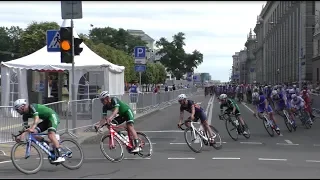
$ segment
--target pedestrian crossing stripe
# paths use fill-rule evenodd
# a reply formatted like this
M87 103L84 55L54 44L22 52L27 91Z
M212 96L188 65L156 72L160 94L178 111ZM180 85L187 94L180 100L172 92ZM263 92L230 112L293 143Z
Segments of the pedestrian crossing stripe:
M60 35L58 30L55 35L52 39L50 43L49 48L60 48Z

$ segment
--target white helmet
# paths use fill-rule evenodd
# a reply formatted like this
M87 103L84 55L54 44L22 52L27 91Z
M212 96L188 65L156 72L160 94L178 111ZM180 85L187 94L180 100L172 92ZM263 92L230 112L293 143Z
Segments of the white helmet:
M187 98L185 94L181 94L178 96L178 100L182 100Z
M220 100L228 98L227 97L227 95L225 94L221 94L219 97Z
M19 99L15 101L13 106L15 110L21 109L20 108L20 107L27 104L27 100L25 99Z
M277 90L273 90L271 94L273 95L271 96L274 96L278 94Z
M258 99L259 97L259 93L258 92L254 92L253 94L252 92L252 99Z
M292 94L291 97L293 99L297 97L297 95L296 94Z
M294 89L290 89L289 92L289 94L295 94L295 90Z
M99 98L99 99L103 99L107 97L110 97L110 95L108 91L104 91L100 93Z

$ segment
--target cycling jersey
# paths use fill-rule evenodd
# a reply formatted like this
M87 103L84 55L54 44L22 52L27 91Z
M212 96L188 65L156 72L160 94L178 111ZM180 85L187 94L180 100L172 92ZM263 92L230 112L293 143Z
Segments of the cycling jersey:
M266 97L264 95L260 95L259 98L259 99L256 105L257 111L261 113L265 111L270 112L272 112L272 109L268 102L267 101L268 105L266 110L265 107L265 103Z
M195 119L195 120L200 119L202 121L208 120L207 119L206 115L204 111L198 104L194 103L195 102L191 100L187 100L187 103L185 104L181 104L180 108L180 112L186 111L190 113L192 113L192 106L194 106L195 110L195 115L194 113Z
M282 109L286 108L287 105L285 103L286 97L287 96L283 95L284 94L280 92L279 94L278 92L278 96L274 97L274 96L271 98L277 102L277 105L279 109Z
M291 107L296 108L294 109L301 110L299 109L304 108L305 104L304 100L299 96L298 95L297 100L292 99L291 102Z
M37 125L37 128L38 132L42 132L46 130L55 132L60 121L55 111L48 107L44 105L38 104L30 104L29 107L29 111L26 113L24 113L22 118L24 123L24 127L28 125L28 119L31 118L35 118L36 116L40 117L38 118L43 120L43 121Z
M134 114L129 106L125 103L121 101L117 98L116 97L112 97L111 99L111 103L104 105L102 109L103 115L107 115L107 112L110 111L114 110L117 106L118 110L118 114L120 115L116 118L115 119L119 122L117 123L121 124L125 121L134 123Z
M236 115L240 115L240 109L234 100L233 100L229 98L227 98L225 102L220 104L220 110L222 111L224 107L226 107L226 111L228 112L232 112L235 107L236 109L235 115L236 113Z

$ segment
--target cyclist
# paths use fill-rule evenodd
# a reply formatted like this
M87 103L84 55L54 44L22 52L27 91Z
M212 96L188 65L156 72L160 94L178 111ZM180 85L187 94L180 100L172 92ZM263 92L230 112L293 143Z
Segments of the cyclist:
M50 142L46 141L46 143L48 143L52 142L54 146L54 150L56 153L57 157L58 158L52 162L56 163L65 161L65 157L61 157L61 151L60 145L55 135L57 127L60 122L59 118L55 111L48 107L44 105L38 104L28 104L26 99L19 99L14 102L14 106L13 107L21 116L22 114L23 124L25 128L28 126L28 121L29 117L34 119L33 123L30 128L26 129L26 131L17 138L18 143L22 139L24 139L25 135L27 132L32 133L40 133L45 131L48 130L48 137L50 141ZM39 136L35 136L35 138L39 141L43 142L45 141L43 137ZM43 121L39 123L40 119Z
M272 100L274 100L277 104L276 108L277 107L279 111L283 111L285 109L289 109L289 104L291 102L288 102L286 96L282 93L284 92L278 92L277 90L273 90L271 94L272 96L271 95ZM296 127L296 126L293 114L290 110L288 110L288 112L290 116L292 123L294 127L295 129Z
M195 103L191 100L188 100L185 94L180 94L178 97L178 101L180 104L180 118L178 123L178 127L180 128L182 123L184 112L185 111L191 113L190 119L194 121L197 121L199 118L201 121L201 123L205 131L208 132L210 144L214 144L215 142L213 137L213 133L208 123L207 117L204 111L199 105ZM186 126L188 126L187 123Z
M274 114L272 109L268 102L267 98L263 94L263 92L259 92L259 95L258 93L254 93L253 96L255 106L256 104L256 109L257 113L255 113L254 114L255 117L257 114L258 113L263 113L264 111L268 113L270 120L272 120L274 125L274 129L275 127L276 131L280 131L280 128L277 126L276 121L274 117Z
M291 102L291 106L293 110L293 111L302 109L308 114L310 125L314 124L313 123L310 117L310 115L306 108L305 107L305 102L301 97L296 95L297 94L293 94L291 95L292 99Z
M97 132L105 122L109 123L114 119L119 123L117 124L121 124L125 121L126 121L127 131L133 136L134 140L134 144L135 148L130 152L139 152L140 150L138 137L133 125L134 123L134 114L130 107L125 103L119 100L118 98L114 97L110 97L110 95L108 91L104 91L100 93L99 98L103 106L102 110L103 114L103 119L102 119L94 126ZM112 110L112 114L108 117L107 116L107 112ZM119 114L117 118L116 116Z
M231 112L237 117L235 118L239 118L241 122L241 123L244 127L245 125L244 121L240 115L240 110L238 106L235 101L229 98L228 98L226 94L221 94L219 97L220 103L221 101L220 105L220 109L221 115L219 116L220 118L223 113L223 107L224 107L228 108L224 111ZM243 131L243 133L244 135L249 134L245 131Z

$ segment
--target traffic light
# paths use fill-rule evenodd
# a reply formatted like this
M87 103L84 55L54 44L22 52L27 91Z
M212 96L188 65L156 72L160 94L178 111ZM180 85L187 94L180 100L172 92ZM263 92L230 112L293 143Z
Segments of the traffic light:
M80 48L80 44L84 41L82 40L84 39L74 38L74 55L80 55L80 54L83 50L83 48Z
M60 43L61 61L63 63L72 63L72 29L71 27L61 27L60 30Z

